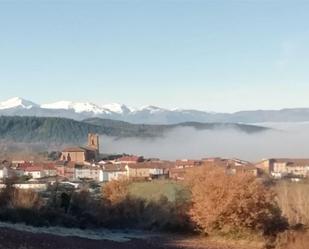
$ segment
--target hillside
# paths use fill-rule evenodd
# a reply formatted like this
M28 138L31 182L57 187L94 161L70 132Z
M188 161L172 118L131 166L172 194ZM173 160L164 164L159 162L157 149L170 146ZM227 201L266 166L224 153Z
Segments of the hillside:
M182 123L174 125L155 125L133 124L121 121L95 118L82 121L77 121L63 118L45 117L40 117L0 116L0 139L3 141L8 141L22 143L55 143L59 144L68 143L78 143L85 142L88 133L91 132L97 133L101 135L106 135L116 137L153 137L162 136L167 132L175 128L188 127L201 130L228 129L236 129L240 131L248 133L261 132L267 129L263 127L250 125L236 124L214 123L198 123L194 122L186 123Z
M139 124L134 124L122 121L105 119L97 118L92 118L83 120L85 123L98 126L106 130L112 128L119 133L114 135L122 137L122 136L126 137L154 136L152 137L164 135L164 133L172 130L176 128L193 128L197 130L219 130L234 129L242 132L249 133L261 132L269 129L261 126L251 125L232 123L211 123L189 122L185 122L176 124L168 125L161 125Z
M55 143L78 142L90 132L94 132L101 133L100 127L93 125L76 121L70 119L60 118L30 117L22 117L16 116L12 117L4 116L0 116L0 139L7 141L22 143L34 143L38 142Z

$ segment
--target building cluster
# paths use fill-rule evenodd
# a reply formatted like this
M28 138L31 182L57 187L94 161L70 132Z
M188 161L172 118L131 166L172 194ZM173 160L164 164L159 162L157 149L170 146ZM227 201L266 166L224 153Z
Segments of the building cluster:
M309 176L309 159L301 159L281 158L271 158L273 159L268 159L262 160L262 162L256 164L256 167L262 170L274 178L277 179L287 178L296 179L308 178Z
M246 161L238 159L210 158L206 158L199 160L187 160L165 161L157 159L145 159L139 156L122 156L112 160L101 160L99 149L99 136L95 134L88 134L88 146L80 147L71 147L63 149L59 160L46 162L4 161L0 164L0 178L3 182L0 186L4 186L5 179L10 179L15 177L25 179L24 182L15 183L16 187L23 188L32 188L40 190L46 189L48 184L56 181L67 182L75 186L79 181L88 180L99 182L106 182L119 179L148 180L162 178L167 178L175 180L183 180L187 171L204 166L215 166L224 168L228 174L247 173L258 177L262 174L267 174L276 179L288 177L295 179L305 178L309 176L309 159L270 159L264 160L256 164Z
M169 174L169 178L176 180L183 180L187 172L197 167L210 166L214 166L223 168L226 172L228 174L246 173L258 177L262 172L253 164L249 162L235 158L231 159L227 159L215 157L216 158L204 158L200 160L176 160L175 167L171 168Z

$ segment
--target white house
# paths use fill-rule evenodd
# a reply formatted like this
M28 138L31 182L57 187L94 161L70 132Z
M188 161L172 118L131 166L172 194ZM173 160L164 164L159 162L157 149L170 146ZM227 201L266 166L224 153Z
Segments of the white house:
M9 177L9 176L10 169L9 168L5 166L1 166L0 169L0 179L4 179Z
M114 180L118 180L123 178L127 178L128 177L128 173L126 168L125 165L121 164L112 165L110 164L102 167L102 169L100 172L100 181L102 182L106 182Z
M57 175L57 171L56 166L52 163L49 164L45 163L47 164L42 164L45 177L46 176L55 176Z
M6 160L5 160L0 163L0 179L8 178L12 176L13 174L13 170L11 168L11 163Z
M168 176L169 172L170 169L175 167L175 164L168 161L146 161L144 162L133 164L128 164L127 163L126 168L128 172L128 176L131 178L138 178L151 179L160 177L164 177L164 175Z
M47 185L46 183L30 182L28 183L24 183L14 184L14 188L15 187L19 189L30 189L39 191L43 191L47 190Z
M100 181L100 171L101 171L100 167L96 166L90 166L80 165L76 165L74 171L74 179L77 180L86 178L88 179L92 179L96 181Z
M35 179L44 177L45 176L44 172L43 167L35 166L31 166L24 169L24 175L26 175L30 176Z

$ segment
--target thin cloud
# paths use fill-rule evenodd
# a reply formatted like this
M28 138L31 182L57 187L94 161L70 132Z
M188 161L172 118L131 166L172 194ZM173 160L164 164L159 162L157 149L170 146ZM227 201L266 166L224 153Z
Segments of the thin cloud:
M176 129L168 133L163 138L149 139L133 138L118 139L111 137L102 137L103 145L102 150L107 153L126 153L142 155L146 157L153 157L173 160L183 158L199 158L216 156L229 158L236 157L253 161L258 161L264 158L275 157L309 157L308 149L309 139L309 124L303 124L293 125L291 124L286 126L281 125L280 129L268 131L256 134L248 134L233 130L200 131L190 128L184 128Z

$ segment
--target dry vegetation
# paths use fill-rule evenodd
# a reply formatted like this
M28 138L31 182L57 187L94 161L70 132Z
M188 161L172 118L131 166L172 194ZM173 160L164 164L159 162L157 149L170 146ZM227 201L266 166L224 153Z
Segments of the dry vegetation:
M277 241L276 249L308 249L309 247L309 232L304 230L299 230L301 231L287 231L283 233L278 236Z
M309 183L296 183L284 181L277 184L275 188L276 194L277 192L278 203L281 209L284 216L288 218L289 224L293 226L301 224L305 226L309 226Z
M285 181L281 181L275 185L275 190L277 194L277 200L283 214L287 219L291 227L291 229L279 235L276 242L277 242L276 249L309 249L309 231L307 230L309 226L309 186L308 182L304 182L296 183Z
M9 204L11 208L20 208L31 209L35 209L39 208L42 204L42 201L37 193L32 190L28 190L12 189L10 199Z
M19 209L31 209L35 210L40 208L42 206L43 202L38 193L32 190L26 190L14 188L10 186L5 189L1 191L0 198L0 205L2 208Z
M11 184L0 193L0 220L22 222L33 225L59 226L87 228L92 227L121 228L134 228L151 230L184 232L189 233L198 231L210 235L213 239L220 238L229 245L231 240L240 242L247 240L259 243L272 240L272 244L268 243L277 249L309 249L309 233L304 230L286 230L288 221L292 228L304 228L309 225L309 204L308 197L309 185L301 183L280 182L273 187L249 175L243 174L227 175L225 171L217 167L204 167L188 173L184 186L175 192L175 198L169 199L163 195L159 198L146 198L141 195L132 195L130 188L131 182L127 180L112 181L103 185L101 198L95 199L86 189L79 192L58 192L56 187L50 198L44 201L38 193L28 190L22 190L14 189ZM151 182L151 186L155 187L157 185Z
M182 195L177 195L174 201L169 201L166 196L162 196L158 199L154 200L149 200L132 195L131 195L129 190L130 181L124 179L119 181L112 181L105 184L102 189L102 202L101 204L106 213L104 219L106 224L117 224L118 226L129 227L133 225L139 228L155 230L176 231L192 231L191 223L187 213L188 207L187 201L180 197Z
M275 234L279 231L285 228L285 224L284 220L281 216L280 210L275 201L275 193L261 182L257 180L252 176L245 174L227 175L224 170L216 167L205 167L191 172L187 179L192 195L192 206L190 213L192 220L196 222L199 228L206 234L221 234L241 236L252 233L259 233L262 235L268 235Z
M118 203L124 200L127 196L129 192L129 188L130 182L129 180L124 179L122 180L113 180L104 185L104 186L102 189L102 196L104 199L109 201L113 205Z

